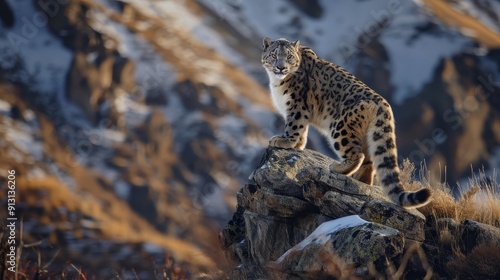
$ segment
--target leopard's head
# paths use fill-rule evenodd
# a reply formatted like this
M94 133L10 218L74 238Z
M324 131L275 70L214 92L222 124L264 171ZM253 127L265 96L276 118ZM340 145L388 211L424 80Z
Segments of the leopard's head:
M285 39L279 39L274 41L267 37L263 39L263 50L261 60L263 65L270 77L275 77L281 80L294 73L299 68L301 60L300 49L300 41L291 42Z

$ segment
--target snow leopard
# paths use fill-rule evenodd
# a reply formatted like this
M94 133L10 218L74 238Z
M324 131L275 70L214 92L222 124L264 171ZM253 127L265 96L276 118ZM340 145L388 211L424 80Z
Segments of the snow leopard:
M400 179L400 170L398 165L394 116L390 105L384 98L342 67L319 57L311 48L301 45L299 41L292 42L285 39L272 40L266 37L263 41L263 49L261 61L268 75L271 95L274 105L285 120L285 126L283 135L272 137L269 142L271 147L305 149L309 125L313 126L328 139L333 150L341 160L329 166L331 171L355 178L371 186L376 175L387 196L397 205L407 208L421 207L430 201L431 190L426 187L414 192L405 191Z

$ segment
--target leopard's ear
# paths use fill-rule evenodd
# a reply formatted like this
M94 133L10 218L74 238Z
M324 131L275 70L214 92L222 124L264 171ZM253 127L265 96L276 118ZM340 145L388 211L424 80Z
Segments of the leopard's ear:
M268 48L272 41L273 40L268 37L265 37L263 40L263 50L266 50Z
M296 41L292 43L294 47L298 50L300 47L300 42L301 41L297 40Z

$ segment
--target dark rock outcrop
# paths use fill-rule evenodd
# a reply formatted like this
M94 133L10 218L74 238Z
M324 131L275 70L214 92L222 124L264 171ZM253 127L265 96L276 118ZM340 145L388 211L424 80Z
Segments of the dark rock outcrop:
M328 166L333 160L316 152L308 150L301 152L292 150L268 149L260 165L251 175L252 182L241 189L237 196L239 208L229 225L221 232L221 240L229 255L249 269L270 267L281 278L314 279L315 277L344 276L348 273L361 277L375 273L379 274L400 261L407 239L416 242L423 241L425 217L417 211L409 211L394 205L388 201L380 188L367 185L345 176L329 172Z
M367 222L356 216L347 216L347 217L323 223L310 235L304 240L286 252L277 260L268 264L272 269L277 270L277 274L291 275L283 278L312 279L327 279L333 276L339 278L357 276L366 276L379 270L384 272L392 262L399 261L404 248L404 238L399 231L380 224Z
M494 244L500 240L500 232L497 228L467 220L462 224L449 220L427 218L416 209L404 209L390 202L379 187L366 185L349 177L329 172L328 165L334 160L310 150L302 151L268 148L259 166L250 176L251 181L237 193L238 208L228 226L221 231L220 241L228 257L239 265L231 274L238 279L310 279L350 278L399 277L405 273L420 278L433 275L449 277L452 273L444 268L450 260L452 250L462 247L464 254L481 244ZM454 238L449 243L443 242L443 231Z

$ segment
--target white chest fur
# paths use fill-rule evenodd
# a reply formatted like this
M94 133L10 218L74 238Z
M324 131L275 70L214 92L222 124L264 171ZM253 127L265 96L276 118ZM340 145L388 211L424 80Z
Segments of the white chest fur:
M286 104L289 100L290 98L288 94L285 95L283 94L284 90L282 87L275 87L271 86L271 96L275 107L278 111L283 117L284 118L286 118L287 112L287 104Z
M275 107L282 116L286 119L287 113L287 107L288 107L286 103L288 102L290 98L289 94L284 94L285 88L285 86L279 86L281 82L281 80L279 80L271 74L269 78L270 78L270 88L271 96L273 103Z

